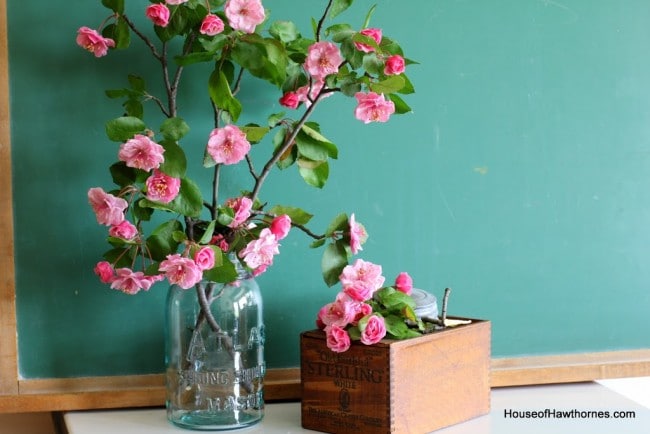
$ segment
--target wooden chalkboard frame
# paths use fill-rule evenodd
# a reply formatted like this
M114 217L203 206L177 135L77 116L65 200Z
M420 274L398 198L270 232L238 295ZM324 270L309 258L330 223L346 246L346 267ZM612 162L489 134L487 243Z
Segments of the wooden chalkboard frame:
M159 406L164 404L163 374L148 375L70 378L20 379L18 367L18 340L16 322L13 214L11 162L11 151L6 0L0 0L0 413ZM643 376L650 375L650 349L529 357L492 359L491 387L587 381L598 379ZM300 400L300 368L270 369L265 380L266 400Z

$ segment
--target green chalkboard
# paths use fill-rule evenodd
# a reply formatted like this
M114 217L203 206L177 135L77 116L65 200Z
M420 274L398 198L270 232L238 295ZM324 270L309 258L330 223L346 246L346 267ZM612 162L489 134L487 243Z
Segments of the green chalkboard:
M316 116L327 136L340 147L340 158L332 164L330 181L322 191L304 185L294 170L274 175L263 194L267 200L300 206L316 214L312 225L321 231L338 212L354 212L370 233L361 257L382 264L388 280L406 269L417 285L440 296L444 287L451 287L450 314L492 320L492 356L498 357L650 348L650 25L650 1L576 0L555 1L487 0L356 0L345 20L361 27L367 10L377 2L372 24L385 28L419 64L408 67L417 92L408 101L415 111L384 124L364 125L353 118L354 100L336 96L325 101ZM99 283L92 270L105 248L105 229L97 225L85 198L88 188L111 183L106 164L115 159L115 146L105 138L103 122L114 117L120 102L105 99L103 89L123 87L128 72L143 74L144 62L132 54L114 53L118 66L104 58L96 60L73 43L78 26L99 26L104 11L99 2L8 1L8 26L19 370L23 379L162 373L164 285L135 296L123 295ZM258 278L265 298L268 366L272 368L298 366L298 332L313 327L316 311L338 291L323 285L320 274L320 250L309 250L310 240L297 232L283 241L282 252L272 270ZM311 14L322 1L265 0L273 18L292 18L307 33ZM280 111L276 96L253 82L242 98L257 116ZM196 123L208 112L202 101L183 99L185 115ZM232 170L227 188L235 189L242 173ZM196 91L204 96L205 83L196 82ZM189 140L204 141L199 131Z

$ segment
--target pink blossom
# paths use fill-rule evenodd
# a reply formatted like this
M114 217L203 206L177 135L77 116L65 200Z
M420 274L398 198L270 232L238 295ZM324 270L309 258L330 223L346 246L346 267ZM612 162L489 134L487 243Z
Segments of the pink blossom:
M384 75L397 75L402 74L405 70L405 61L403 57L399 55L394 55L389 57L386 61L384 69Z
M351 322L352 325L356 326L361 319L366 316L371 314L373 310L371 306L364 302L357 302L354 306L356 312L355 316Z
M354 300L362 302L370 299L376 290L380 288L384 282L384 277L381 275L382 271L382 267L358 258L353 265L346 266L339 277L344 292Z
M357 254L359 251L363 250L361 246L366 241L368 236L364 226L361 224L356 222L354 212L350 217L349 221L350 237L350 247L353 254Z
M218 15L212 14L208 14L203 20L200 27L200 33L210 36L214 36L224 31L224 23Z
M246 137L245 133L236 126L232 125L224 126L226 127L213 129L209 137L207 147L207 152L217 164L222 163L228 165L235 164L242 160L250 150L251 146Z
M338 353L347 351L350 347L351 343L349 335L346 330L338 326L334 325L333 326L329 326L324 329L326 336L326 343L328 348L334 352L338 352Z
M395 289L408 295L410 295L413 287L413 282L411 276L405 272L401 272L397 277L395 281Z
M166 27L169 23L170 16L170 12L167 6L159 3L156 3L151 5L146 8L145 13L146 17L150 19L156 26L162 27Z
M101 57L106 55L109 49L115 46L114 40L110 38L105 38L95 30L84 26L79 28L77 34L76 43L81 47L92 53L97 57Z
M119 290L127 294L133 295L137 293L141 290L149 290L154 283L163 279L163 277L159 275L152 276L148 276L141 272L135 272L128 268L120 268L116 270L116 275L111 284L111 288Z
M311 89L309 85L303 86L297 89L295 93L298 97L299 101L305 103L306 107L309 107L316 98L320 96L321 99L331 96L333 93L330 92L326 93L321 93L325 85L324 79L320 78L315 78L312 80Z
M240 226L247 221L251 214L252 207L253 203L251 199L245 196L240 197L228 199L224 205L234 210L234 215L233 219L227 226L231 228L235 228Z
M359 92L354 95L358 102L358 106L356 108L354 113L356 118L367 124L374 121L377 122L386 122L395 110L394 102L385 99L383 94L378 94L374 92L365 93Z
M89 189L88 194L89 203L96 215L97 221L100 224L108 226L119 225L124 219L124 212L128 205L126 200L105 192L102 188L97 187Z
M179 5L187 2L189 0L165 0L168 5Z
M270 230L275 236L277 240L284 239L288 234L291 228L291 219L287 214L281 215L273 219L270 226Z
M192 259L182 257L178 254L172 254L167 256L167 258L160 263L159 271L165 274L170 283L175 284L187 290L202 280L202 271Z
M297 108L301 101L301 97L297 92L293 92L289 91L284 94L280 99L279 102L282 106L293 109Z
M370 345L374 344L378 342L386 336L386 330L384 318L378 315L371 315L361 330L361 342L366 345Z
M207 246L204 246L197 251L194 256L194 261L201 271L208 270L214 267L215 263L215 254L213 249Z
M229 250L229 244L225 238L222 234L218 234L213 236L210 242L210 244L215 245L225 252Z
M335 325L340 327L344 327L353 322L358 312L357 303L344 293L339 293L337 296L335 301L324 306L319 312L317 321L325 326L330 326Z
M367 36L371 38L378 44L380 44L382 39L382 30L377 28L367 28L358 32L362 35ZM373 52L375 51L375 47L371 46L371 45L358 42L355 42L355 48L366 53Z
M126 240L130 240L134 238L138 233L137 227L127 220L123 220L120 224L111 226L109 230L109 234L111 237L120 238Z
M239 252L239 257L244 259L247 266L253 270L257 269L258 267L265 266L267 267L272 264L274 255L279 254L279 246L278 241L268 228L264 228L260 233L259 238L249 242L243 250Z
M170 176L158 170L154 170L153 175L146 179L147 195L147 199L163 203L169 203L177 197L179 193L181 184L181 180Z
M239 30L248 33L252 33L255 31L255 27L263 22L265 18L265 12L260 0L228 0L225 5L224 10L230 25L234 30Z
M264 273L267 269L269 265L270 264L264 264L259 266L251 272L254 277L256 277Z
M113 280L115 275L115 271L110 263L106 261L102 261L97 263L94 269L95 274L99 277L102 283L111 283Z
M307 57L305 61L304 66L308 73L315 78L323 80L328 75L337 73L344 59L341 55L338 46L331 42L327 41L317 42L309 46Z
M125 162L127 166L148 171L159 168L160 164L164 162L164 148L145 135L140 134L136 134L133 138L122 144L118 153L119 160Z

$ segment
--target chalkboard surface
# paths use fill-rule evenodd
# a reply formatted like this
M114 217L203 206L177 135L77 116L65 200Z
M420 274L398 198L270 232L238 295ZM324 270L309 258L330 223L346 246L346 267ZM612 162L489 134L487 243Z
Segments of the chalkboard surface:
M360 27L368 9L378 3L371 24L384 28L420 64L408 67L417 92L408 101L415 111L384 124L364 125L353 118L354 101L337 96L325 101L315 117L340 149L340 159L332 164L329 184L321 191L303 185L296 171L275 174L263 195L267 200L300 206L316 214L312 226L322 230L337 212L353 212L371 234L361 257L382 264L388 280L406 269L417 285L441 297L443 287L451 287L450 314L492 320L492 356L498 357L650 348L650 3L645 0L488 1L436 0L357 0L343 18ZM126 296L101 285L91 270L105 248L105 229L97 225L85 198L89 187L110 184L106 163L114 160L115 146L105 138L103 123L114 116L119 103L105 98L103 89L123 87L127 73L144 74L142 60L131 54L117 54L119 65L92 57L73 43L78 26L97 27L105 13L98 0L69 4L41 1L8 2L8 24L19 368L23 378L119 375L163 372L162 344L164 284L137 296ZM267 330L267 362L270 368L298 366L298 332L313 327L318 307L332 299L337 289L324 286L320 276L320 250L309 250L307 238L297 232L285 240L274 268L258 279L264 293ZM265 0L273 18L293 19L305 33L321 2L314 1ZM280 109L276 97L252 85L243 100L264 116ZM200 120L208 111L196 98L182 101L187 116ZM126 2L134 10L149 3L143 0ZM196 84L196 92L204 96L204 83ZM232 172L232 190L241 174Z

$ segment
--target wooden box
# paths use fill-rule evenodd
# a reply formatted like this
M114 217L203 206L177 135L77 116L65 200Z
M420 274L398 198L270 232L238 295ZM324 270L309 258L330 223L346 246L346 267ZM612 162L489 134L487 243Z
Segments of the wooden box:
M301 336L301 386L302 390L301 419L303 428L331 433L396 434L404 433L423 434L488 413L490 409L490 345L491 329L489 321L473 320L471 324L459 326L408 340L384 340L370 347L355 341L347 352L335 353L326 347L324 332L318 330L303 332Z

